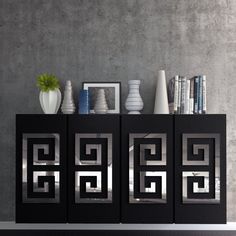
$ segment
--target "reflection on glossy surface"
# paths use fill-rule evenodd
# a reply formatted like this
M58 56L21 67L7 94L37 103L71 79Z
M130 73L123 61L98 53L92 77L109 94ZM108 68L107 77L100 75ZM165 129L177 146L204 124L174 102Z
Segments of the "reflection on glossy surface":
M209 188L209 183L210 185L209 178L209 172L203 171L197 171L189 172L191 171L186 171L182 173L183 199L183 203L188 203L195 204L193 203L199 204L197 203L206 204L210 204L208 203L216 204L220 202L220 180L219 176L216 176L215 179L215 189L214 198L188 198L187 193L187 181L188 177L204 177L204 187L199 187L199 184L196 182L193 183L193 187L192 192L197 194L206 193L210 193Z
M215 163L214 174L209 171L196 171L198 170L190 171L182 171L182 199L183 203L188 203L195 204L193 203L210 204L208 203L215 204L220 203L220 138L219 134L183 134L183 148L182 152L183 158L183 165L193 166L198 166L200 165L204 166L208 166L210 161L210 155L209 148L210 150L209 144L193 144L193 155L199 155L199 150L203 150L203 160L188 160L187 154L188 146L188 139L192 139L196 138L205 140L204 138L210 139L214 139L214 159ZM204 187L199 187L199 182L193 182L192 189L188 190L188 178L194 177L200 181L200 177L204 177ZM208 193L212 195L212 198L204 198L203 196L200 198L196 196L196 198L193 197L189 198L187 194L189 190L193 194L197 194ZM214 183L211 183L209 178L211 174L215 175L215 179ZM214 184L214 191L215 192L211 193L209 187L212 184Z
M49 183L45 181L43 187L39 187L38 184L39 184L39 180L38 177L44 177L51 176L54 178L55 182L54 187L55 185L55 196L51 198L49 197L45 198L39 197L29 198L28 195L28 191L27 183L25 182L23 182L23 202L26 203L57 203L61 200L59 198L60 182L59 180L60 176L59 171L49 172L51 171L36 171L34 172L33 173L33 192L36 193L43 193L47 194L49 191Z
M81 143L81 139L91 139L91 143L93 139L100 139L98 138L106 139L107 143L107 150L105 150L107 157L107 163L106 167L107 171L107 198L96 197L96 193L102 193L102 170L96 171L86 170L80 170L75 172L75 203L112 203L112 134L108 133L77 133L75 136L75 165L80 166L86 166L90 167L94 166L99 168L102 167L102 162L104 157L102 155L103 151L105 151L101 149L104 148L102 144L86 144L85 151L84 155L89 155L92 153L92 149L96 151L96 160L88 160L90 159L85 160L85 159L81 160L80 156L82 151ZM91 197L81 197L81 189L82 181L81 183L83 177L88 177L96 183L96 187L92 186L91 182L86 181L85 186L85 193L95 193L95 195Z
M161 139L161 157L157 158L160 160L146 160L145 155L145 150L149 150L150 155L156 155L156 145L151 143L140 144L139 147L140 152L139 153L140 166L166 166L167 151L166 142L166 134L162 133L134 133L129 135L129 203L166 203L167 195L167 188L166 190L167 182L166 171L140 171L140 181L139 192L145 196L145 193L151 193L155 194L157 189L156 182L151 182L149 187L145 187L145 177L161 177L161 198L148 197L140 198L134 198L134 187L135 183L134 172L134 167L135 169L134 162L136 153L134 153L134 143L135 139Z
M193 134L183 134L182 137L182 163L184 166L187 165L191 165L195 166L200 165L209 165L209 145L207 144L193 144L193 155L197 155L199 154L199 150L203 150L204 155L204 159L202 160L188 160L187 152L188 150L188 139L203 139L204 141L204 138L209 139L214 139L215 141L215 158L216 160L220 158L220 139L219 134L199 134L195 133Z
M86 193L101 193L102 191L102 177L101 172L97 171L76 171L75 174L75 202L78 203L111 203L112 201L112 188L110 181L107 182L109 182L108 187L108 193L107 198L96 198L95 196L86 198L81 198L80 193L80 189L81 177L83 176L87 177L88 176L92 178L93 176L97 186L96 187L92 187L90 182L86 182ZM111 168L110 166L109 168L109 173L108 178L112 175Z
M166 134L163 133L159 134L154 133L148 134L145 133L141 134L136 133L134 134L130 134L129 137L129 149L130 165L131 167L134 157L133 158L134 152L134 139L136 138L140 139L144 138L147 139L149 138L156 139L154 138L161 139L161 155L160 160L145 160L145 150L150 150L150 152L152 155L156 154L155 145L156 144L141 144L140 147L140 164L143 165L159 165L163 166L166 165Z
M37 134L33 134L23 134L22 147L22 192L23 202L28 203L56 203L60 201L60 195L59 197L60 188L59 171L33 171L31 179L31 173L29 173L29 163L33 163L33 166L45 166L54 165L58 166L60 164L59 147L59 134L43 134L41 133ZM29 192L28 181L33 181L33 193L37 195L37 193L45 193L45 196L49 193L49 182L45 180L43 183L43 186L39 186L39 178L43 179L51 175L54 180L55 193L55 197L28 197ZM28 139L34 140L41 139L47 139L51 138L55 141L55 145L53 147L46 143L42 144L33 144L33 152L31 153L28 152ZM38 156L39 150L43 150L43 155L49 155L49 148L53 148L55 152L55 156L51 157L55 160L39 160Z
M54 147L50 147L49 144L34 144L33 147L33 165L60 165L59 145L60 141L59 136L59 134L44 134L40 133L38 134L23 134L23 147L22 145L23 151L23 165L26 165L27 161L28 139L38 139L38 138L42 139L46 139L50 138L54 139L55 143L55 145ZM39 160L38 156L39 150L43 150L43 154L46 155L50 154L49 153L49 149L52 148L54 148L55 152L54 160L53 161L49 160Z

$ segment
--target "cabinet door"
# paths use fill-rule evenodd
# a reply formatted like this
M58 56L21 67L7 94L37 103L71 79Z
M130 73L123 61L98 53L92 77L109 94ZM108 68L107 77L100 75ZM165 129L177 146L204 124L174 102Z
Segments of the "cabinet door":
M175 117L175 203L175 223L226 223L226 119L225 115L179 115Z
M68 145L69 155L68 159L69 163L68 184L69 193L68 210L69 222L92 222L96 223L105 222L120 222L120 180L120 154L120 115L73 115L69 117L69 141Z
M36 222L40 223L47 222L66 222L67 203L66 184L66 171L67 167L66 162L66 134L67 124L65 116L51 115L17 115L16 118L16 222Z
M124 115L122 118L122 154L121 159L122 165L121 169L122 181L122 222L139 223L167 223L173 222L173 138L172 134L173 130L173 117L170 115Z

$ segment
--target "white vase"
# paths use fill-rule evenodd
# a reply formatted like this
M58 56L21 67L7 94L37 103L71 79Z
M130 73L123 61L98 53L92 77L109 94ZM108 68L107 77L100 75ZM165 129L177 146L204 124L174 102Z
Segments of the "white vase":
M140 114L140 112L143 108L144 104L139 92L140 82L141 84L140 80L130 80L128 81L129 89L129 93L127 98L125 104L126 109L129 111L128 114Z
M61 103L61 93L59 89L54 89L56 90L52 90L48 92L46 92L40 91L39 97L40 103L42 109L45 114L55 114L57 113Z
M158 75L156 87L155 103L154 110L154 114L169 114L169 109L167 92L166 79L165 72L164 70L160 70L158 73Z
M66 83L64 92L64 96L61 108L62 113L65 114L73 114L75 111L75 105L73 99L72 85L70 80L67 80Z
M94 110L95 114L106 114L108 110L108 106L106 100L105 94L105 90L103 89L99 89L97 93L97 96L95 101Z

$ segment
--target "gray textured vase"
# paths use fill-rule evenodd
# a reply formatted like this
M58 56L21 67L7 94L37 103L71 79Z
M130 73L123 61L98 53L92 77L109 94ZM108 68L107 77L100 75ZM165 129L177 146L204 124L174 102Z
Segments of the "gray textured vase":
M75 105L73 99L73 95L71 81L70 80L66 81L66 83L64 93L64 97L63 102L61 108L62 113L65 114L73 114L75 111Z
M130 80L128 81L129 89L129 93L127 98L125 104L126 109L129 111L128 114L140 114L140 112L143 108L144 104L139 92L139 89L141 81L139 80Z
M97 114L106 114L108 110L108 106L106 100L105 94L105 90L103 89L99 89L97 93L97 95L94 107L94 112Z

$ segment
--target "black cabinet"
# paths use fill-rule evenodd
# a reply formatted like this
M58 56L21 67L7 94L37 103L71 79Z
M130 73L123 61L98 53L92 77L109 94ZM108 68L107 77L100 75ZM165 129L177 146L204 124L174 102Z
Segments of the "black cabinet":
M68 176L68 188L69 192L68 205L68 222L92 222L96 223L107 222L120 222L120 119L119 115L102 115L96 116L80 115L82 116L73 115L68 118Z
M109 223L113 222L132 223L226 223L226 122L225 115L17 115L16 124L16 222L54 222Z
M226 223L226 119L225 115L204 115L196 116L183 115L179 116L175 116L175 202L175 223Z
M123 115L121 120L122 128L121 127L122 145L121 169L122 177L122 202L121 221L133 223L137 222L148 223L172 223L174 218L173 212L173 126L173 115L160 115L162 116L148 115L139 116L137 115Z
M67 222L67 120L65 116L37 115L18 115L16 121L16 222Z

